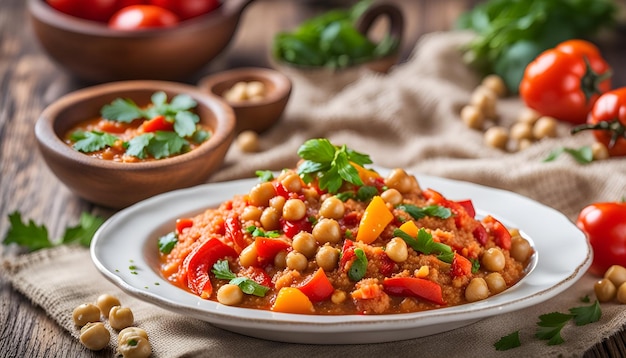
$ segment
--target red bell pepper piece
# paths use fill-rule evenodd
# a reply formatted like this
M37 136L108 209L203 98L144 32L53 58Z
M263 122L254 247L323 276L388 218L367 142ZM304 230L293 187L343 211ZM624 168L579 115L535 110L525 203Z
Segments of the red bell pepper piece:
M219 260L228 257L237 257L237 254L233 248L225 244L217 238L211 238L191 251L185 259L182 266L183 268L182 277L178 278L183 280L186 276L187 285L191 291L207 300L212 294L213 290L209 275L209 273L215 263Z
M474 238L482 245L486 244L488 240L488 234L485 228L482 224L478 224L472 233Z
M259 237L261 236L255 238L255 244L257 252L257 256L261 259L273 259L278 252L291 248L291 244L283 239L266 237Z
M467 199L469 200L465 200L457 201L457 202L467 213L471 218L474 218L476 214L475 209L471 200Z
M233 214L228 216L225 222L225 236L231 241L236 252L239 253L247 246L247 242L245 240L243 235L241 223L237 214Z
M350 240L345 240L343 245L339 263L339 269L342 270L346 271L350 268L345 266L347 265L347 264L352 262L355 256L355 251L354 253L355 247L354 242Z
M465 257L455 252L453 260L451 266L451 273L453 277L457 277L468 276L472 274L472 266L473 266L471 261Z
M486 229L492 236L496 245L506 250L510 250L511 246L511 235L507 228L499 221L492 216L489 215L483 218L482 222Z
M440 285L432 281L420 278L412 277L393 277L391 278L385 278L383 282L383 286L386 292L391 295L416 297L419 298L424 299L439 305L445 305L442 294L442 290Z
M331 283L328 279L323 269L319 268L318 270L300 285L297 287L313 302L317 302L322 301L327 299L331 296L334 291L334 288Z
M189 218L180 218L176 220L176 232L180 235L184 229L189 227L193 226L193 220Z
M312 225L310 221L306 217L302 219L297 221L289 221L281 219L282 229L284 233L288 238L292 238L299 233L304 231L310 233L312 230Z
M174 127L174 124L166 119L166 117L162 115L158 115L151 119L143 122L142 127L145 132L168 131L173 131Z

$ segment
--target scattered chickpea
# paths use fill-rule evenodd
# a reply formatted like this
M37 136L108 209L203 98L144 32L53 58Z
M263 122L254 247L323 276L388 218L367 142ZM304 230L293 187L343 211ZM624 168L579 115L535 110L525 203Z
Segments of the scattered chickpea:
M507 129L503 127L499 126L493 126L486 130L484 134L484 140L487 145L494 148L502 149L506 149L507 141L508 143L509 135Z
M118 344L120 344L129 338L129 337L138 336L148 339L148 337L147 333L144 329L137 327L132 326L122 329L118 334Z
M145 358L149 357L152 353L152 349L148 339L138 335L136 336L131 336L126 339L119 344L117 349L118 353L122 355L123 358Z
M511 138L519 141L524 140L534 140L533 131L533 127L530 123L522 122L517 122L511 126L510 131L510 136Z
M464 123L468 128L477 129L482 129L485 121L484 114L476 106L472 105L465 105L462 109L460 114L461 118Z
M110 326L114 329L119 330L132 326L134 322L134 317L132 312L130 308L126 307L119 306L115 306L111 308L109 315L109 322Z
M238 305L242 302L244 297L243 292L239 286L232 284L225 284L218 289L217 296L217 300L222 304L232 306Z
M609 158L609 154L608 149L603 143L598 142L594 142L591 147L592 151L592 155L594 160L602 160L607 159Z
M626 282L626 268L622 266L618 265L613 265L604 273L604 278L608 279L617 287L621 286L622 284Z
M109 294L102 294L97 298L96 303L96 304L99 308L102 316L107 317L109 316L110 309L114 306L121 306L120 302L118 298Z
M624 284L623 284L619 286L617 290L617 298L618 302L623 303L621 304L626 304L626 285Z
M607 302L612 300L616 297L617 289L615 285L610 280L605 278L598 281L594 284L594 291L598 301L603 302Z
M264 83L259 81L250 81L248 82L242 81L235 83L231 88L224 92L223 96L227 101L234 102L253 101L257 101L261 99L265 96L266 89Z
M245 130L238 134L236 141L237 145L242 152L246 152L250 153L258 151L260 146L258 134L254 131L250 130Z
M482 80L481 84L495 93L498 97L502 97L506 96L507 92L507 88L505 82L500 76L493 74L487 76Z
M534 125L536 121L540 118L541 115L536 111L535 110L528 107L525 107L519 114L517 118L517 122L527 123L531 125Z
M95 304L88 303L77 306L73 311L72 316L75 325L81 327L91 322L96 322L100 321L101 313L100 309Z
M110 340L110 334L109 332L102 322L89 322L81 328L79 338L80 342L87 348L91 350L96 351L103 349L107 346Z
M490 89L486 87L482 86L478 86L473 92L470 100L470 104L476 107L483 113L486 118L493 119L497 118L496 102L497 104L497 95Z
M538 140L541 139L551 137L557 137L557 120L551 117L547 116L541 116L535 123L533 127L533 134L534 138Z
M287 251L285 250L281 250L275 255L274 260L274 266L279 269L284 269L286 266L286 261Z

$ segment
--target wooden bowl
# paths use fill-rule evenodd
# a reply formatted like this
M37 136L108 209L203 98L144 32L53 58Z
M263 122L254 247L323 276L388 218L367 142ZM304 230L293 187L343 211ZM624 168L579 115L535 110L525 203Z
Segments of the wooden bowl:
M96 83L120 80L141 79L166 80L184 80L199 71L215 57L222 52L232 39L244 9L252 0L227 0L217 9L205 15L183 21L176 26L168 28L127 31L112 29L105 24L82 19L65 14L51 7L43 0L27 0L29 12L35 35L44 49L56 63L77 77L85 81Z
M172 82L139 80L117 82L90 87L67 94L49 105L41 114L35 126L35 134L40 152L51 171L71 190L79 196L96 204L116 209L125 207L157 194L204 183L222 164L224 157L234 138L235 130L235 117L232 109L220 98L199 90L194 86ZM197 102L196 112L200 118L200 123L211 129L211 137L196 148L186 153L176 156L157 160L133 163L116 162L93 157L77 151L64 142L65 134L78 123L93 118L99 118L102 106L118 98L129 98L140 106L148 105L153 92L164 91L169 99L178 94L187 94Z
M249 100L233 101L226 99L227 103L234 109L237 123L236 128L237 132L251 130L260 133L268 129L279 120L288 102L291 93L292 85L290 79L279 71L265 68L240 68L222 72L208 76L200 80L199 87L205 91L221 97L238 83L248 83L254 81L263 83L265 90L264 96L256 101Z

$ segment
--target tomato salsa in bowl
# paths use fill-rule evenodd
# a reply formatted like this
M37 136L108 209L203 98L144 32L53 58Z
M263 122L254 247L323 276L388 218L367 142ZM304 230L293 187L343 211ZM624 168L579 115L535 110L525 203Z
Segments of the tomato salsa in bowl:
M86 88L66 95L51 104L42 112L35 126L35 133L40 151L48 167L68 188L81 197L94 203L113 208L122 208L157 194L172 190L202 184L220 166L235 134L235 118L233 110L221 98L206 93L191 85L162 81L121 81ZM165 115L150 113L155 101L162 106L173 106L182 103L185 120L170 122L172 115L163 111ZM101 118L103 109L107 107L127 120L115 121ZM137 112L148 113L150 118L139 118L119 108L120 103L125 104L125 110L134 108ZM183 136L178 135L173 127L183 127ZM158 121L173 128L156 127Z

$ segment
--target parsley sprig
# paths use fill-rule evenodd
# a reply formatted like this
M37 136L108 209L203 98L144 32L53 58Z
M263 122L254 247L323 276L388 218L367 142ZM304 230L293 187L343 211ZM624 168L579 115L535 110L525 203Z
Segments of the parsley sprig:
M264 297L270 288L266 286L260 284L253 280L246 277L239 277L230 270L229 265L227 260L218 260L214 265L212 269L213 274L215 274L215 277L219 279L230 280L229 283L239 286L242 291L247 294L254 295L260 297Z
M397 208L403 210L416 220L418 220L427 216L437 217L442 219L446 219L451 217L452 213L450 209L442 206L436 205L431 205L424 207L419 207L415 205L409 204L402 204L397 206Z
M326 190L331 193L336 193L345 182L351 183L358 186L364 185L353 163L361 166L373 163L368 155L360 153L348 148L344 145L340 147L334 145L326 138L307 140L298 150L298 154L304 161L298 166L298 173L307 184L317 179L321 189Z
M416 251L420 252L427 255L432 254L436 254L438 259L447 263L452 263L454 256L454 252L450 246L439 242L434 242L432 235L423 228L419 228L416 239L402 230L398 229L394 230L394 236L399 237L403 240Z
M32 252L38 250L64 244L78 244L88 247L95 233L100 226L104 222L104 218L87 213L82 213L78 224L67 228L61 238L57 240L51 240L46 226L36 224L33 220L29 220L27 223L23 221L21 213L16 211L8 216L10 224L9 229L3 241L3 245L8 245L13 243L23 247Z
M560 147L553 150L542 162L550 162L556 160L562 153L566 153L570 155L574 160L580 164L590 164L593 160L593 152L591 146L583 146L579 148Z

